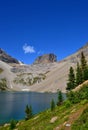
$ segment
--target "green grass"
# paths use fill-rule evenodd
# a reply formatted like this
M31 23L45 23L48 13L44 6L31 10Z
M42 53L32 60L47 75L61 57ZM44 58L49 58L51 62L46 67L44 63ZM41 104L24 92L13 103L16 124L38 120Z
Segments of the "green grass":
M65 113L68 111L71 111L68 109L67 111L66 108L62 106L61 108L60 106L60 110L57 106L55 110L56 111L51 112L50 110L47 110L37 115L36 114L37 118L35 118L35 117L31 119L28 121L24 121L23 125L19 125L18 129L20 130L24 130L26 127L26 130L29 130L30 127L30 130L34 129L35 130L40 130L44 129L45 130L50 130L48 129L53 130L53 128L62 123L63 121L64 123L65 118L63 118L67 116L66 115ZM53 117L57 116L57 120L53 123L50 123L50 121ZM64 111L66 112L61 114L61 112L62 112Z
M36 115L32 118L31 119L26 121L24 120L19 122L16 128L19 130L52 130L61 124L62 124L68 120L70 115L71 115L72 112L75 108L75 111L79 110L80 108L84 106L84 105L81 104L81 103L73 105L69 106L71 107L66 107L66 100L65 103L61 106L56 106L55 110L54 110L52 113L50 109L47 110ZM50 123L50 121L53 117L57 117L57 119L54 123ZM0 129L1 130L9 130L9 127L3 127L1 128Z
M84 110L80 116L74 123L72 126L72 130L88 130L88 105L85 110L84 108Z

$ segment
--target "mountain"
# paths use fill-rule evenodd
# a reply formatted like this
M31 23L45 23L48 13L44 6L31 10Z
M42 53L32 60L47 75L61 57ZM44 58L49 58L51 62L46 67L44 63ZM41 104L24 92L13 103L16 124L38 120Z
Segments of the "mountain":
M19 61L9 55L3 50L0 48L0 60L7 63L14 63L19 64Z
M52 63L57 61L57 56L52 53L48 54L45 54L41 56L40 56L37 58L36 59L34 62L34 64L49 63Z
M78 61L80 61L81 52L83 52L85 56L87 61L88 61L88 42L86 45L81 48L75 53L67 57L61 61L56 62L56 61L56 56L51 60L55 62L45 62L48 60L45 60L46 55L42 56L38 61L39 57L37 59L37 64L35 59L35 64L30 65L18 64L14 66L10 66L12 65L6 63L2 61L0 61L0 70L1 68L0 75L0 79L1 84L7 84L6 89L8 88L12 90L21 91L29 91L46 92L55 92L59 89L63 91L64 92L66 92L66 85L68 78L69 69L71 66L75 68ZM4 82L3 83L3 78L6 81ZM44 63L43 61L41 59L44 59ZM49 57L48 55L47 57Z

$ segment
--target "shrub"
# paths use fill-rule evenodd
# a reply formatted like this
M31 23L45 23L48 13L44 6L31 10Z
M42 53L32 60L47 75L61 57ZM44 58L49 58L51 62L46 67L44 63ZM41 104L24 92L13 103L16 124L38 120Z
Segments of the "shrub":
M85 99L88 100L88 85L83 85L81 89L80 90L75 92L71 91L67 93L68 100L70 100L70 102L74 104L74 103L78 103L83 100Z
M65 100L67 101L64 101L64 104L66 108L68 108L72 105L70 101L69 100Z
M11 120L10 123L10 129L12 130L16 127L17 121L15 120Z
M82 100L80 104L82 105L86 105L84 104L88 103L88 100L87 99L83 99L85 100Z
M33 83L34 84L38 82L40 82L41 78L36 76L35 78L34 76Z

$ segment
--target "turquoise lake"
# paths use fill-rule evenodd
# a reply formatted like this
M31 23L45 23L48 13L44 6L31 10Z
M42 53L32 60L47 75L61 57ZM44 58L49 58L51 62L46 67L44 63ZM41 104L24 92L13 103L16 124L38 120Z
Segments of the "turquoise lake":
M0 92L0 124L2 124L8 122L12 119L18 120L26 118L25 117L25 108L27 104L32 106L33 112L33 114L36 114L49 108L50 108L50 103L52 99L54 99L56 103L57 101L58 94L56 93L44 93L28 92Z

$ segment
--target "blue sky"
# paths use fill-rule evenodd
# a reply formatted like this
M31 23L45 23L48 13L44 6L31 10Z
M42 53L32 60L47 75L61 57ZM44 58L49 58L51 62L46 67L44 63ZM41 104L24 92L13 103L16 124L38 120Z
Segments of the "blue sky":
M0 0L0 47L12 56L22 61L27 64L31 64L37 56L48 53L55 53L57 56L58 60L60 60L72 54L81 47L87 42L88 42L88 0Z

